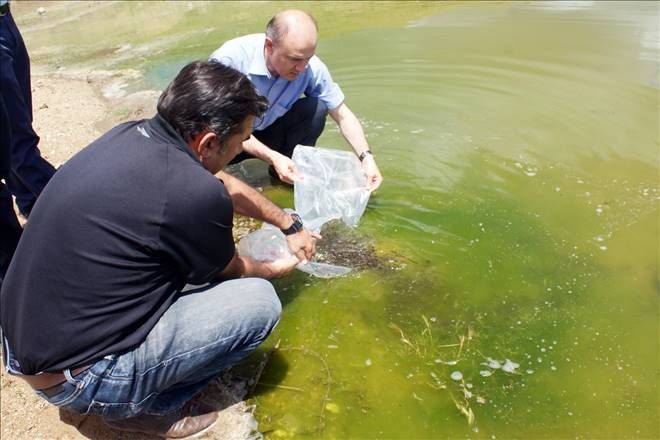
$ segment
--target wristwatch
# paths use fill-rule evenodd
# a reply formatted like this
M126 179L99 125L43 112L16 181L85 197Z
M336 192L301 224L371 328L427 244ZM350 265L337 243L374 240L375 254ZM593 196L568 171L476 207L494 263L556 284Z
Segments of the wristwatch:
M284 235L291 235L296 233L302 230L303 229L303 225L302 221L300 217L296 212L290 214L291 218L293 219L293 223L291 226L286 229L281 229Z
M364 151L358 156L359 161L361 162L365 159L367 155L369 155L373 156L373 153L368 149Z

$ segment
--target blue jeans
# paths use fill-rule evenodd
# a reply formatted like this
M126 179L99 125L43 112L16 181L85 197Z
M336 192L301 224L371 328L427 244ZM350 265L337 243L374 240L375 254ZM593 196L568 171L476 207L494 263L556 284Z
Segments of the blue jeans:
M61 392L50 397L37 390L38 395L55 405L81 414L97 414L108 420L124 419L141 414L165 415L180 408L198 393L223 370L246 356L265 340L279 322L281 304L272 285L267 281L256 277L229 281L184 291L162 317L143 342L132 351L116 355L111 355L95 363L86 371L68 378Z

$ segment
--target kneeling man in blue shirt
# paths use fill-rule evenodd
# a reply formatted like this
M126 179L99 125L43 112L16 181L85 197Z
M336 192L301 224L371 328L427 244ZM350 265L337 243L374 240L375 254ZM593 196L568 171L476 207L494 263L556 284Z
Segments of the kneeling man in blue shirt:
M317 26L313 17L304 11L296 10L286 10L278 13L269 21L265 34L254 34L236 38L225 43L211 55L211 59L232 67L247 75L259 93L268 99L268 109L263 116L255 120L252 135L243 145L244 152L237 156L232 163L236 163L251 157L256 157L267 162L282 181L292 183L298 177L297 169L290 158L296 145L314 145L323 130L327 113L337 122L343 136L352 147L360 160L367 179L367 186L374 191L382 183L382 176L371 152L359 120L344 102L344 96L340 88L333 80L326 66L315 54L317 39Z

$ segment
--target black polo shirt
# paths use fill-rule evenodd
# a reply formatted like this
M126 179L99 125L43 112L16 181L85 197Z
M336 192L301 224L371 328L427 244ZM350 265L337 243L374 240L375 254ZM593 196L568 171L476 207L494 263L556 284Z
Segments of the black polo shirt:
M202 167L186 143L164 119L156 118L119 125L78 153L59 169L41 194L33 210L0 292L0 323L23 374L34 374L41 371L58 371L88 364L108 354L122 352L142 342L185 284L201 284L212 281L233 257L235 250L232 234L233 206L224 184Z

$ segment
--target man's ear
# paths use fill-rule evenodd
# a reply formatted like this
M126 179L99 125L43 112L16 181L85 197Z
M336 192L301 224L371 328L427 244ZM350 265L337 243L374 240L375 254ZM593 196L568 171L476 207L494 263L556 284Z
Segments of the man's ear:
M197 157L201 160L204 158L209 157L215 147L216 143L217 135L210 131L204 131L195 136L190 143L190 145Z

